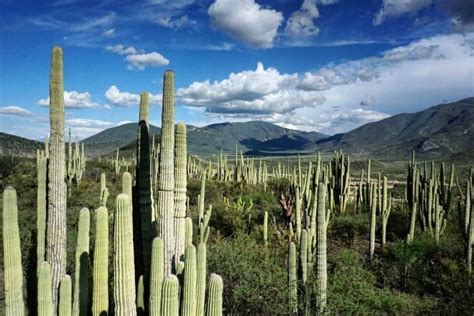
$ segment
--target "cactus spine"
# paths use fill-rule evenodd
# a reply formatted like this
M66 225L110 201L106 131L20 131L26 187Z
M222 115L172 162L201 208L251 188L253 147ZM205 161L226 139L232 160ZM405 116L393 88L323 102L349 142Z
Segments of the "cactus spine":
M209 283L209 287L207 311L207 316L222 316L223 312L222 309L223 297L222 299L223 291L223 282L221 276L213 273L210 277Z
M181 315L186 316L196 316L196 283L197 279L196 256L196 250L193 244L187 246L185 251L184 274L184 282L182 300L182 306Z
M207 248L205 243L201 242L198 246L197 251L197 275L196 298L197 301L196 306L196 316L204 316L205 300L206 283L207 267Z
M173 259L175 253L174 210L174 188L175 190L174 177L174 73L168 69L164 75L163 100L161 137L160 148L159 171L159 176L157 200L157 213L155 218L159 219L159 227L158 236L162 238L164 243L164 264L165 274L171 273Z
M324 183L319 183L318 188L318 195L317 202L318 200L317 217L317 231L316 254L316 259L317 265L316 269L317 277L317 307L319 313L324 313L326 305L327 277L327 252L326 254L327 247L326 243L327 237L327 227L329 219L329 212L326 212L325 201L326 203L326 192Z
M83 208L80 212L79 219L75 260L75 279L74 288L73 311L73 315L87 315L88 303L89 277L89 243L90 221L90 214L88 208Z
M38 299L37 297L38 305L38 316L48 316L53 315L52 287L52 274L50 266L47 262L42 262L38 270Z
M175 177L174 200L174 208L175 212L174 216L175 224L176 251L175 256L175 265L179 262L184 254L185 250L185 236L186 200L187 174L187 157L186 134L186 126L183 122L176 125L175 146Z
M61 281L60 283L59 296L59 316L70 316L72 311L71 307L72 291L71 277L69 275L65 275Z
M108 212L105 207L99 207L96 211L95 247L94 248L93 277L93 285L92 312L94 316L100 316L108 313L109 298L108 295L108 261L109 245Z
M179 312L179 281L176 275L171 274L166 277L163 282L162 294L162 298L161 315L166 316L178 316Z
M8 187L4 190L3 197L3 235L4 257L5 293L6 316L20 315L24 315L25 309L23 298L23 275L21 261L21 253L19 232L17 200L16 191L12 187Z
M164 263L164 250L163 243L162 239L157 237L153 239L152 248L151 268L150 277L150 288L149 309L150 315L159 315L161 308L161 294L162 286L164 275L164 271L163 267Z
M48 205L46 249L47 260L50 265L52 274L52 287L53 313L50 315L56 315L58 296L57 294L60 281L66 273L66 210L67 188L65 180L65 155L64 132L64 98L63 75L63 56L62 49L58 47L54 47L52 51L52 55L50 81L50 135L51 133L48 172Z
M114 289L115 315L122 316L136 315L136 309L135 300L136 296L135 287L135 273L134 262L132 217L130 205L130 200L127 194L122 193L117 196L116 203L116 209L114 219Z

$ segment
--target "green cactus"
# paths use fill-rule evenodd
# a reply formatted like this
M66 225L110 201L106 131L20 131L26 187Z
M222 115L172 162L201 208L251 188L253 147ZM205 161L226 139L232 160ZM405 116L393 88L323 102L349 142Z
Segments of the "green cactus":
M187 165L186 125L183 123L178 123L176 127L175 144L175 164L174 168L175 172L174 203L175 236L176 242L175 263L177 264L183 256L185 251L185 236L186 234L185 229L186 207Z
M161 292L164 275L164 268L163 270L164 262L164 253L163 240L157 237L153 239L152 246L151 270L150 273L150 288L149 309L150 315L158 315L161 310Z
M88 208L84 208L80 210L75 258L75 279L74 286L73 309L73 315L87 315L88 304L89 276L89 256L90 214Z
M185 246L192 244L193 240L193 223L191 218L190 217L186 217L185 222Z
M96 211L95 243L94 252L93 273L92 310L93 316L103 316L104 313L108 314L109 297L108 290L108 271L109 237L108 210L104 207L99 207Z
M324 313L326 307L327 287L327 247L326 243L327 239L327 228L330 216L330 211L326 211L325 202L326 204L326 192L324 183L319 183L318 188L318 195L317 199L318 203L317 214L317 231L316 254L316 260L317 264L316 269L317 297L317 308L319 313Z
M47 198L47 177L47 158L43 153L39 153L37 159L37 187L38 185L37 194L37 268L45 261L46 225L47 216L46 212Z
M267 246L268 242L268 213L266 210L264 213L263 230L263 237L264 245Z
M162 298L161 315L166 316L178 316L179 312L179 283L178 278L174 275L170 274L164 279L162 287Z
M100 206L105 207L106 207L108 196L109 194L108 189L106 185L106 175L105 173L101 173L100 192Z
M60 281L66 273L66 241L67 237L66 216L66 206L67 192L65 168L64 119L64 98L63 75L63 56L62 49L58 47L53 47L52 54L50 81L50 140L48 170L48 209L46 237L46 252L47 260L50 265L52 274L52 290L53 306L54 316L56 314L58 299L58 289Z
M388 192L387 177L383 177L383 189L382 193L383 197L382 202L382 231L381 246L383 247L386 243L386 231L389 215L390 217L391 207L391 196L389 196Z
M300 265L301 277L303 284L306 284L308 272L308 265L307 267L308 258L307 260L308 254L308 234L306 229L303 229L301 237L300 245L299 258Z
M159 171L159 176L157 198L157 213L155 218L159 219L159 225L158 236L162 238L164 243L164 268L167 275L171 272L175 253L175 245L174 200L175 179L174 176L174 98L174 72L167 70L164 75L163 100L161 137L160 148Z
M71 278L69 275L65 275L61 281L60 283L59 296L59 316L70 316L72 311L71 305L72 293L72 283Z
M7 187L3 193L3 245L4 255L5 295L5 311L7 316L20 315L25 315L25 307L23 299L23 276L21 258L20 238L19 233L18 217L17 198L15 189L11 187Z
M38 305L38 316L49 316L53 315L52 286L52 274L50 266L47 262L42 262L38 270L38 291L37 295L38 295L37 299Z
M206 243L202 242L198 244L197 253L197 274L196 297L196 316L204 316L205 302L206 283L207 269L207 248Z
M139 280L138 278L137 292L136 297L137 315L144 315L145 313L145 305L144 288L144 284L143 275L140 275Z
M371 190L372 194L371 201L370 225L370 242L369 251L370 261L373 262L374 253L375 249L375 244L376 222L376 217L377 201L376 203L377 195L377 191L375 188L375 183L373 183L372 186Z
M289 286L289 303L291 313L296 313L298 309L298 295L297 291L298 287L297 274L297 260L296 247L294 243L290 241L289 248L288 268L289 274L288 273L289 280L288 278Z
M182 302L181 315L186 316L196 316L196 285L197 279L196 256L196 251L195 246L191 244L186 247L185 253L184 270L184 281L182 298Z
M207 316L222 316L223 314L222 305L223 307L223 282L222 277L218 275L213 273L210 277L209 282L208 300L207 309Z
M133 248L133 238L132 217L130 205L130 200L128 194L122 193L117 196L116 203L116 209L114 219L114 292L115 314L121 316L136 315L136 306L135 301L136 297L135 280L134 255Z

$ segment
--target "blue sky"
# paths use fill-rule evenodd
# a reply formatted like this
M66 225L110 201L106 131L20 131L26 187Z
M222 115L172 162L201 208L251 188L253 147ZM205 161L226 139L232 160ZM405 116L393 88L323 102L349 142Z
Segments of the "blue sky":
M225 121L265 120L282 126L331 134L345 132L368 122L375 121L402 112L414 112L439 103L453 101L474 95L474 0L287 0L265 1L261 0L89 1L74 0L28 1L1 0L0 9L0 131L36 139L43 138L48 132L48 85L51 49L53 45L62 46L64 55L66 123L80 139L107 128L138 120L138 96L141 91L149 91L152 95L151 123L160 125L162 76L165 69L174 69L176 77L176 120L199 126Z

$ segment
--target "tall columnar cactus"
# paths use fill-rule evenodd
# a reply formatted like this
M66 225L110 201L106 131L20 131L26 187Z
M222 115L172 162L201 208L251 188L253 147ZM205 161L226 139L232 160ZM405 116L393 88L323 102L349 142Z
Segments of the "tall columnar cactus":
M317 265L316 269L317 295L317 306L319 313L324 313L326 307L327 289L327 247L326 243L327 237L327 229L330 213L326 209L325 205L326 199L326 191L324 183L319 183L318 188L318 195L317 202L318 200L317 217L317 231L316 254L316 259Z
M391 197L388 193L387 177L383 177L383 187L382 196L383 194L382 203L382 231L381 246L383 247L386 243L386 233L387 225L391 210L391 204L392 202Z
M108 196L109 194L106 181L106 175L105 173L101 173L100 192L100 206L105 207L106 207Z
M174 170L174 73L168 69L164 75L163 99L162 120L159 167L159 177L157 197L157 213L155 217L159 220L159 227L158 236L162 238L164 243L164 259L165 263L164 267L166 275L170 273L172 269L172 265L175 252L175 238L174 215L174 191L175 187Z
M304 285L305 284L306 284L308 273L308 264L307 266L308 258L307 260L308 254L308 234L306 229L303 229L301 237L300 245L299 258L301 275L301 279Z
M263 237L264 245L267 246L268 240L268 213L266 210L264 213L263 230Z
M176 127L175 144L175 177L174 200L174 210L175 232L176 243L175 264L179 262L184 254L185 250L185 229L186 207L187 165L186 125L183 123L178 123Z
M161 315L166 316L179 316L179 281L176 275L170 274L165 278L163 282L162 293L162 298Z
M193 223L191 218L190 217L186 217L185 222L185 246L187 246L193 243Z
M184 274L184 281L182 298L182 302L181 315L186 316L196 316L196 285L197 279L196 256L196 250L193 244L187 246L185 251Z
M161 294L162 286L164 275L164 268L163 270L164 262L164 250L163 243L162 239L156 237L153 239L152 246L151 270L150 273L150 290L149 307L149 311L150 315L159 315L161 308Z
M90 246L89 242L90 228L90 213L87 208L83 208L80 212L79 219L76 250L75 257L75 279L74 288L73 311L73 315L87 315L88 311L89 285L89 268L90 264L89 259L89 250Z
M296 313L298 309L297 288L298 288L297 279L297 260L296 247L294 243L290 241L289 248L288 267L289 271L288 275L289 289L289 303L291 313Z
M122 316L136 315L136 307L135 300L136 296L135 283L135 273L134 262L132 217L130 205L130 200L128 194L122 193L117 196L116 203L116 209L114 219L114 257L113 261L114 267L114 289L115 315Z
M47 159L45 155L41 152L39 152L37 158L37 223L37 268L45 261L46 225L47 216L46 212L47 196Z
M370 261L372 262L373 260L375 248L375 243L376 221L376 215L377 205L376 201L377 197L377 191L375 188L375 184L373 184L371 190L372 194L371 201L370 206L371 204L370 223L370 247L369 251Z
M46 262L42 262L38 270L38 291L37 295L38 309L38 316L48 316L53 315L52 285L52 274L50 265Z
M222 316L223 314L222 305L223 307L223 282L222 277L214 273L210 275L209 284L208 300L207 309L207 316Z
M140 275L138 280L137 289L136 299L137 313L139 315L145 315L145 305L144 282L143 278L144 279L143 275Z
M5 289L5 303L6 307L5 311L7 316L24 315L25 311L23 296L23 275L21 261L21 253L19 232L18 217L17 198L15 189L11 187L7 187L3 193L3 239L4 261Z
M105 207L99 207L96 211L95 241L93 269L93 283L92 310L93 316L103 316L103 313L108 314L109 297L108 292L108 263L109 245L108 212Z
M59 296L59 316L70 316L72 311L71 305L72 295L72 283L71 278L69 275L65 275L61 281L60 283Z
M472 271L472 261L474 242L474 195L473 193L474 189L474 185L471 181L470 197L466 197L471 199L470 200L470 213L469 228L467 242L467 256L468 274L471 275ZM471 180L473 179L472 177ZM468 184L469 186L469 181Z
M419 178L419 174L415 159L415 153L413 152L411 161L408 165L408 169L406 191L406 199L408 207L411 212L411 216L409 233L407 237L407 243L409 244L413 242L415 232L416 218L417 211L418 193Z
M196 297L196 316L204 316L205 302L206 283L207 267L207 248L205 243L201 242L198 246L197 251L197 274Z
M67 188L65 180L65 155L64 132L64 98L63 75L63 56L62 49L58 47L54 47L52 51L50 82L50 140L48 172L48 205L46 249L47 260L51 267L52 275L52 285L53 315L56 315L58 299L58 289L60 281L66 273L66 241L67 237L66 224L66 210Z

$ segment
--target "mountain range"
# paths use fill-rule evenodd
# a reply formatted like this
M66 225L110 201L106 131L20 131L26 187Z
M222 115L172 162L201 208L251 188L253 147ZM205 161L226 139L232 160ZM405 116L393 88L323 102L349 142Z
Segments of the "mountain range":
M415 113L402 113L379 121L366 124L349 132L330 136L316 132L306 132L284 128L267 122L257 121L212 124L204 127L187 126L188 153L206 156L216 154L221 150L227 153L233 153L236 145L249 155L263 156L276 155L288 155L297 153L329 152L340 149L350 153L360 155L370 155L378 157L405 158L413 150L425 157L444 157L474 151L474 96L456 102L437 105ZM110 154L120 147L123 154L134 152L137 130L137 123L129 123L102 131L82 141L85 145L87 155L91 157ZM0 154L32 155L41 143L5 133L0 133ZM160 128L150 124L150 135L156 135L154 139L159 140Z

